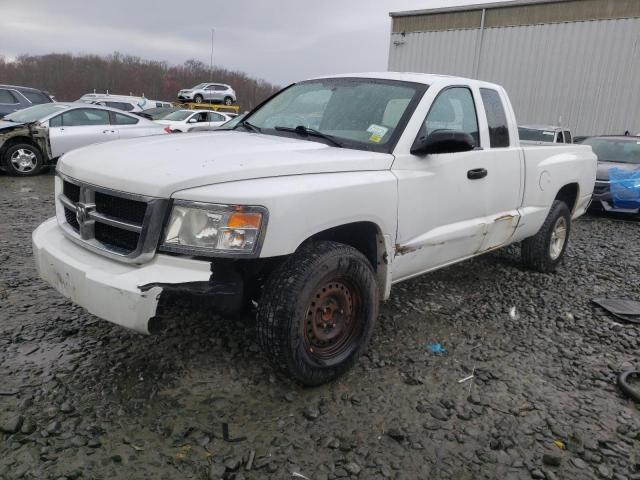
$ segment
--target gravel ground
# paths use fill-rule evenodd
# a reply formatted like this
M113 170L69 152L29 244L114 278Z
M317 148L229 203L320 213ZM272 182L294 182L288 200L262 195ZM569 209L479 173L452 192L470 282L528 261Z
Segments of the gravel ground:
M0 478L55 479L231 479L350 478L373 479L640 479L640 413L634 403L622 397L615 384L616 373L639 362L640 326L621 324L589 304L594 296L640 297L638 223L590 216L577 221L564 265L552 276L523 271L518 262L519 250L516 246L395 286L390 300L383 307L370 349L351 372L335 383L312 389L300 388L272 370L257 347L253 320L215 318L194 306L176 305L168 310L169 330L148 338L99 320L67 301L39 279L31 261L30 232L53 212L52 175L28 179L0 178ZM424 347L428 342L441 342L449 354L436 357ZM473 381L457 382L475 372Z

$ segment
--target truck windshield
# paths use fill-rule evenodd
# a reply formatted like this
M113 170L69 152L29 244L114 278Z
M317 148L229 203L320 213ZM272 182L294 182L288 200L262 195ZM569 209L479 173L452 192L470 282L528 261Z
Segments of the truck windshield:
M256 130L264 134L288 136L332 144L339 143L342 147L387 152L391 151L421 97L427 89L427 85L408 82L363 78L333 78L307 81L291 85L244 118ZM235 128L243 128L242 122ZM314 136L308 133L315 130ZM327 137L337 140L331 142Z
M27 123L40 120L58 111L69 108L67 105L55 103L47 103L27 108L13 113L4 117L4 120L19 123Z
M522 127L518 127L519 136L520 140L542 142L548 142L553 143L555 138L555 133L553 130L537 129Z
M599 161L604 161L634 164L640 164L640 136L634 138L624 139L590 138L585 140L582 144L591 146L594 153L597 157Z

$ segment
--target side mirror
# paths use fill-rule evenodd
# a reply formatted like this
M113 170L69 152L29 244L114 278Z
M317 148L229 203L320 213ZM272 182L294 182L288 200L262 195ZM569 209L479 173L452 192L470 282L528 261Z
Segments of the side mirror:
M462 131L448 130L435 130L429 135L419 137L414 143L410 152L415 155L439 154L465 152L475 149L475 142L472 136Z
M194 118L190 118L188 121L188 123L197 123L197 118L193 117Z

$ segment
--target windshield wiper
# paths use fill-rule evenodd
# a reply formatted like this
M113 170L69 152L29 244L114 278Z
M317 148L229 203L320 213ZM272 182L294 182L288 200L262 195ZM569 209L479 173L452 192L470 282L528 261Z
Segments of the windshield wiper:
M277 126L273 128L277 131L283 131L296 133L302 136L314 136L325 139L330 142L334 146L342 148L344 146L332 136L323 133L317 130L303 126L304 125L300 125L294 128L291 127Z
M260 133L262 129L245 120L239 123L238 126L242 126L248 130L258 133Z

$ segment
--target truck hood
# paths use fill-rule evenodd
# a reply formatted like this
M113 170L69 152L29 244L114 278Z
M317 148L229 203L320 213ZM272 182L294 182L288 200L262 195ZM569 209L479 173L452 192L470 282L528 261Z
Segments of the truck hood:
M598 163L597 174L596 179L602 181L609 181L609 170L612 168L617 168L628 171L631 171L640 169L640 164L636 164L621 162L611 162L599 161Z
M104 143L78 149L64 155L58 163L58 170L64 174L84 182L107 188L150 196L167 198L177 191L212 184L269 177L338 172L383 170L390 169L394 157L389 154L334 147L318 142L285 137L233 131L191 134L175 134Z

